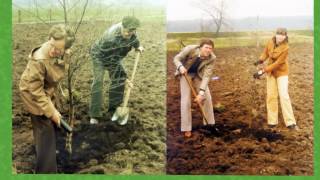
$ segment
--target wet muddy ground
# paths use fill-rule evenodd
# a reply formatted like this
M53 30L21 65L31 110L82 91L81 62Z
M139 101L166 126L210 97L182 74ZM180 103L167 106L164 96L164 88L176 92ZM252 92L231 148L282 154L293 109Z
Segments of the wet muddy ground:
M185 138L180 130L180 96L179 81L174 76L175 67L171 60L177 52L168 52L167 57L168 68L167 122L167 174L213 174L252 175L313 175L313 169L313 48L313 44L291 44L289 59L290 63L289 91L295 115L300 131L290 131L285 126L279 109L279 125L275 128L271 129L266 126L266 107L265 103L266 89L266 79L253 80L252 75L256 70L253 64L262 52L262 48L248 47L214 49L217 56L214 73L220 79L209 82L213 100L216 125L210 127L202 125L202 120L199 110L194 102L192 106L193 122L193 133L191 138Z
M126 126L120 126L110 121L110 117L105 114L99 125L89 125L88 109L90 94L90 88L92 81L92 69L91 60L88 54L89 48L95 40L101 36L108 24L104 22L83 23L79 31L73 50L76 57L86 59L75 77L74 89L75 101L75 125L73 137L73 152L71 156L65 149L65 132L58 130L57 155L59 173L94 173L117 174L165 174L165 161L166 123L165 119L166 71L165 49L164 45L166 36L163 22L144 22L138 33L141 43L145 47L145 51L141 57L135 79L135 86L131 93L129 104L131 118ZM39 45L47 40L47 33L50 27L43 25L36 24L32 25L13 25L13 127L13 147L12 151L13 167L17 173L33 173L34 167L35 152L30 119L24 110L18 92L18 85L20 77L27 63L27 57L32 48ZM131 74L135 55L132 51L124 62L127 73ZM64 116L68 116L68 104L66 100L62 99L60 110ZM108 93L109 81L106 74L104 92ZM105 96L104 112L106 111L109 97Z

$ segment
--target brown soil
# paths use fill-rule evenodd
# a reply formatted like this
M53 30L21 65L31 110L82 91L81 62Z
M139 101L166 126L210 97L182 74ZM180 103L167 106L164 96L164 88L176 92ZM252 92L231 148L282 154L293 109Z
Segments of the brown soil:
M265 105L266 87L266 79L253 80L252 75L256 70L253 64L262 51L262 48L249 47L216 49L217 60L215 66L214 74L221 78L210 83L211 92L214 105L221 104L225 108L215 108L215 115L216 125L210 127L202 126L202 119L196 104L193 104L193 133L191 138L185 139L180 130L180 93L178 80L174 78L175 67L171 60L177 52L171 52L167 54L168 75L167 86L168 90L167 101L167 174L208 174L259 175L313 175L313 169L313 48L313 44L292 44L289 57L290 64L289 91L295 115L300 131L290 131L285 127L280 110L278 127L272 130L266 127L266 109ZM259 112L254 117L254 111Z
M141 57L135 80L135 86L131 93L129 104L131 118L126 126L120 126L112 122L107 117L101 120L101 124L94 126L89 125L88 107L90 96L90 88L92 81L92 67L88 52L89 48L95 40L100 37L105 29L109 25L104 22L82 23L74 48L76 58L83 58L87 59L77 74L74 91L76 101L75 106L75 115L76 119L73 140L73 152L70 156L64 148L66 134L62 131L58 131L57 153L59 173L95 173L118 174L163 174L165 170L165 138L166 132L165 125L165 82L166 78L165 73L165 29L161 22L146 22L139 30L141 44L145 47L145 51ZM32 48L39 45L47 40L47 33L49 26L35 24L33 25L13 25L13 32L13 136L13 148L12 152L14 169L19 173L33 173L35 154L31 123L30 119L24 110L19 96L18 85L20 77L27 63L27 57ZM133 67L134 51L129 56L125 61L125 66L130 75ZM107 110L108 88L109 81L106 74L104 93L106 92L104 112ZM67 118L68 103L63 101L64 106L59 108Z

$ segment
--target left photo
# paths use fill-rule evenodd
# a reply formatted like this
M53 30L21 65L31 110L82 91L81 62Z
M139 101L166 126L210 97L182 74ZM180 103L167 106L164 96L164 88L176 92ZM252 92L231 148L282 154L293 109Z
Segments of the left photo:
M78 1L62 0L51 0L47 1L33 0L12 0L12 21L13 37L12 48L13 64L12 131L12 174L105 174L120 175L143 174L161 175L165 173L166 149L166 52L165 1L139 0L126 1L122 0L82 0Z

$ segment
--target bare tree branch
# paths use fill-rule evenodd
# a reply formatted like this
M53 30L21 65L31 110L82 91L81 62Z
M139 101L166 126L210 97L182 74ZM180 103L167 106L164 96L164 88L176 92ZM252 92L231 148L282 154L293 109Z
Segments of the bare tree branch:
M32 1L34 2L35 12L36 10L36 16L39 17L38 6L37 0Z
M88 2L88 0L86 0L85 4L83 8L80 20L77 25L75 30L75 34L77 34L79 28L82 23L83 19L84 16L87 8Z
M226 5L224 0L216 1L209 1L205 0L197 1L196 0L192 2L192 5L196 6L197 8L201 10L211 18L216 27L216 35L218 35L222 26L223 25L224 25L226 21L227 21L225 17L226 15Z
M64 8L64 2L63 4L62 0L57 0L62 8Z
M67 9L67 12L69 12L76 7L79 2L81 2L81 0L76 1L75 3L73 3L71 7Z
M23 8L19 6L14 3L13 2L13 6L14 6L19 9L20 9L25 12L33 16L43 23L48 26L52 26L49 24L43 19L39 16L38 16L30 11Z
M67 5L65 0L62 1L63 5L64 17L65 24L69 23L68 22L67 8Z

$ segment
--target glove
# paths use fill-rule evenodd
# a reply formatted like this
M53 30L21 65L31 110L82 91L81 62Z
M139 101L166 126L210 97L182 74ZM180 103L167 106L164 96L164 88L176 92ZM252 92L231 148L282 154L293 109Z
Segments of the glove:
M254 65L257 66L260 64L264 63L263 62L262 60L259 60L255 62Z
M264 70L259 70L259 71L253 74L253 78L257 79L261 79L259 78L264 74Z

